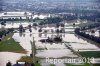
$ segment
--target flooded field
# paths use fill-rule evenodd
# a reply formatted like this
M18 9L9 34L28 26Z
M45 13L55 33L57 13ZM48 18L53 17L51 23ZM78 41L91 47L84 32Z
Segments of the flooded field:
M74 29L76 28L72 26L68 26L71 25L67 23L65 28L65 32L67 33L62 33L58 34L61 35L63 39L63 42L65 43L42 43L38 40L44 39L49 37L53 37L57 35L56 33L51 33L50 31L46 33L39 33L38 31L39 27L35 27L37 28L37 30L34 28L32 28L32 30L31 34L27 28L26 32L22 33L19 33L17 30L16 34L15 32L12 38L17 42L19 42L22 47L27 51L27 54L14 53L10 52L0 52L0 64L1 66L5 66L5 64L9 61L11 61L13 64L16 63L16 59L17 60L22 56L30 56L30 55L32 52L31 44L30 41L33 41L33 37L34 37L36 49L36 53L35 56L40 58L44 59L45 62L46 58L61 58L59 59L66 58L78 58L78 55L77 55L68 48L69 47L73 49L77 52L88 51L100 51L100 50L97 46L86 41L81 38L78 38L77 35L74 34ZM9 24L6 24L5 28L18 28L20 24L20 23L13 23L13 25ZM41 29L45 30L49 29L48 30L52 29L54 30L57 28L53 27L44 27ZM40 65L41 64L43 66L47 66L51 65L49 63L45 63L41 61ZM21 23L24 27L28 26L31 23ZM54 64L57 66L65 66L64 63L59 63L61 64ZM65 46L67 45L68 47Z

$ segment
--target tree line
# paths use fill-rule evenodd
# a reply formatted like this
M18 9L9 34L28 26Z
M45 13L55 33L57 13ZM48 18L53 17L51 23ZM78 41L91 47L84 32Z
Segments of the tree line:
M10 29L1 30L0 33L0 41L2 41L3 37L9 34L15 30L12 28L8 28Z
M92 29L100 26L100 23L96 23L98 24L88 26L77 28L75 30L75 34L79 35L83 37L91 40L97 43L100 43L100 37L98 37L91 35L87 34L84 32L82 31L85 30ZM95 33L93 30L92 33ZM99 33L100 35L100 30Z

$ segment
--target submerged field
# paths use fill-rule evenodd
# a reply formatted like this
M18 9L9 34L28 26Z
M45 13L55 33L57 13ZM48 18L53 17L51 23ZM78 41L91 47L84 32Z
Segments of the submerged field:
M7 58L7 61L6 59L2 61L0 60L0 62L4 62L5 63L9 60L14 64L17 60L24 61L28 60L28 62L32 62L33 57L29 57L32 52L32 50L35 51L31 48L34 46L31 45L31 41L33 41L33 37L34 37L35 43L35 49L36 53L33 55L37 58L36 59L38 58L39 64L35 66L38 66L40 64L42 66L90 66L90 65L86 63L85 64L81 63L81 64L76 63L78 64L60 63L55 63L57 64L51 63L47 63L45 62L46 58L63 59L70 58L74 57L72 58L79 58L79 55L75 54L78 53L82 56L85 57L92 57L92 56L96 58L100 58L100 51L98 51L99 49L97 46L88 42L74 34L74 29L78 26L74 27L73 28L72 24L69 24L67 23L64 25L66 25L65 29L66 33L61 33L58 35L62 36L63 40L63 43L42 43L38 40L43 39L45 39L49 37L53 37L57 35L56 33L51 33L51 29L55 30L57 28L53 27L42 27L43 31L46 30L50 30L46 33L39 33L38 31L40 27L37 26L36 29L32 27L32 32L30 33L28 29L24 33L20 33L17 31L13 34L12 35L8 35L4 40L0 42L0 59L3 59L2 57ZM20 23L16 24L18 23L14 23L13 25L9 24L5 27L7 28L8 27L10 28L14 26L15 28L18 27ZM32 23L21 23L22 25L26 27L28 25ZM16 58L10 59L10 55L12 57L18 57ZM4 64L0 64L0 65L5 66ZM20 54L21 53L25 53L27 54ZM6 53L6 52L10 52L11 53ZM8 56L5 55L7 54ZM17 24L17 26L15 25ZM18 54L16 54L17 52ZM27 50L27 53L26 52ZM3 52L5 53L2 53ZM9 58L8 57L9 55Z

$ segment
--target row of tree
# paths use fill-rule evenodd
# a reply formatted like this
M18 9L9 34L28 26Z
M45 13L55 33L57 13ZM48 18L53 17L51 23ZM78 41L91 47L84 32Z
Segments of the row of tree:
M47 18L47 23L49 24L51 24L54 23L52 24L57 23L55 24L62 22L64 20L62 18L58 17L49 17L51 18Z
M55 32L52 28L51 31L52 33L56 32L57 33L65 33L65 29L63 28L61 29L56 29ZM39 32L43 32L42 28L41 28L37 31ZM44 33L46 33L50 30L44 30Z
M99 27L100 25L100 24L97 24L95 25L92 26L92 25L88 28L85 27L81 28L77 28L75 29L75 33L86 38L98 43L100 43L100 37L95 37L97 36L87 34L81 30L86 30L91 29L97 27ZM93 30L92 33L95 33Z
M62 42L63 41L62 37L58 36L56 36L53 38L48 37L47 39L41 39L40 42L45 43L46 42L50 43L55 42Z
M80 27L80 30L85 30L92 29L96 27L100 27L100 23L94 23L96 24L86 26Z
M19 25L19 29L18 27L20 33L25 32L25 28L27 27L23 27L23 25ZM27 25L29 26L27 28L28 28L30 32L32 32L32 28L31 30L32 26L31 25Z

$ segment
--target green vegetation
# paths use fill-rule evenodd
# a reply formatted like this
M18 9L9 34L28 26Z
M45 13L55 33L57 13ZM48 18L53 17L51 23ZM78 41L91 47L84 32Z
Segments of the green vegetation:
M30 64L35 63L36 66L42 66L37 62L35 62L39 60L40 59L35 57L34 60L32 57L28 56L23 56L18 60L16 61L19 62L26 62Z
M86 22L81 21L80 23L75 25L76 26L82 27L85 26L93 25L97 23L100 23L98 22L88 22L90 21ZM74 28L74 24L70 25L67 25L67 28L69 26L73 26Z
M70 64L64 64L67 66L90 66L90 64L86 63L81 65L80 63L80 65ZM94 66L100 66L100 64L91 64Z
M34 22L40 22L38 23L43 22L46 20L42 19L35 19Z
M98 22L88 22L86 23L82 22L78 25L75 26L80 26L80 27L92 25L96 24Z
M20 23L21 22L22 23L29 22L31 21L28 19L23 19L19 20L21 19L9 20L9 19L5 21L9 23L10 22L16 23ZM39 19L35 18L37 19L33 19L31 22L43 22L47 19Z
M80 55L84 57L89 57L100 58L100 51L88 51L86 52L79 52Z
M42 66L38 63L34 64L37 66Z
M93 64L93 66L100 66L100 62L99 64Z
M20 62L24 62L33 63L33 58L29 56L23 56L17 61Z
M5 52L3 51L11 52L22 53L26 53L25 48L24 50L22 46L20 46L19 42L17 42L12 38L11 38L13 34L10 34L8 35L4 38L3 39L0 43L0 52Z
M53 64L49 65L52 66L56 66Z
M66 64L66 66L90 66L90 64L86 63L84 64Z

